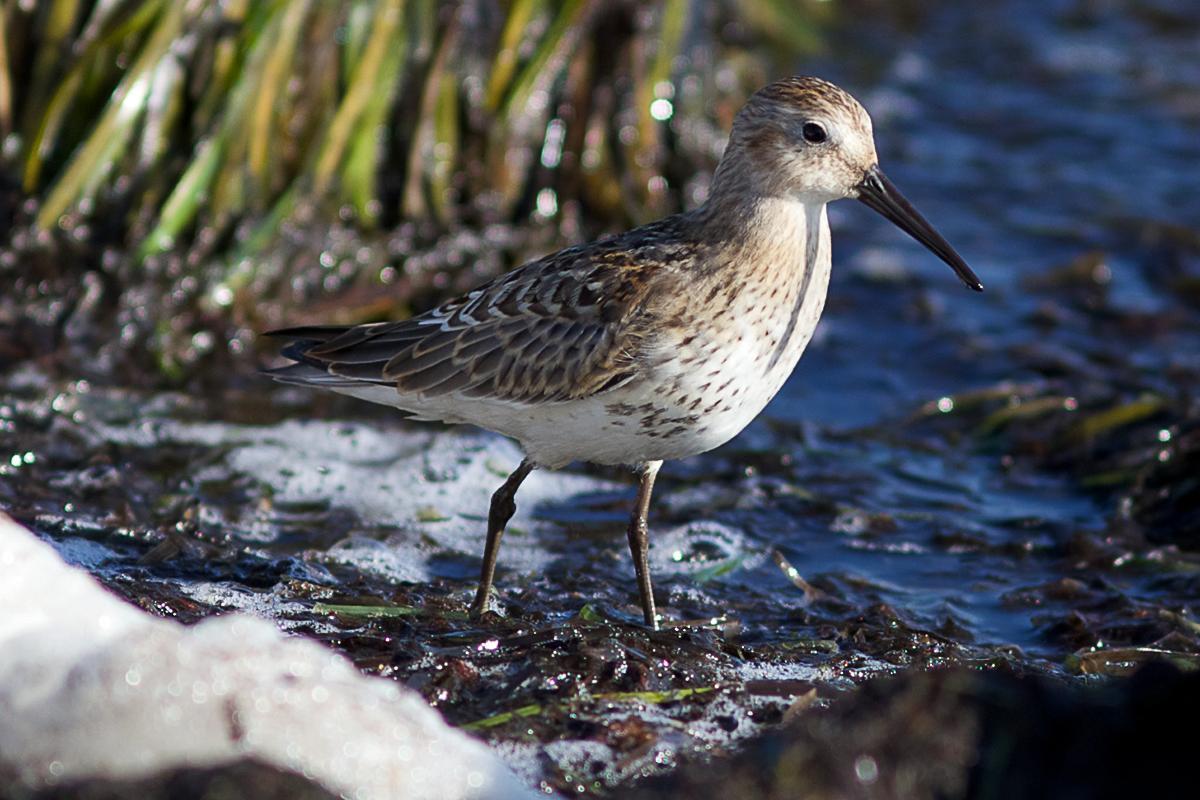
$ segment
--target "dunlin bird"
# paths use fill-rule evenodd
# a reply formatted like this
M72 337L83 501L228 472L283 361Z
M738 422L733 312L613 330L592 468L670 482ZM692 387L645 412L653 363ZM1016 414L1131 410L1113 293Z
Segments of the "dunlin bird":
M843 89L814 77L792 77L756 91L737 116L706 201L698 207L598 241L562 250L529 263L417 317L402 321L360 325L300 327L272 332L291 340L282 353L296 363L270 372L279 381L328 389L399 408L416 419L475 424L518 440L527 456L492 497L480 581L470 612L475 619L488 608L500 541L522 482L536 467L558 468L575 461L634 466L641 480L627 532L646 626L658 627L648 565L647 510L661 462L706 452L734 438L765 406L788 378L812 335L825 301L832 262L826 203L855 197L909 233L947 263L969 289L982 290L980 281L962 259L879 170L868 112Z

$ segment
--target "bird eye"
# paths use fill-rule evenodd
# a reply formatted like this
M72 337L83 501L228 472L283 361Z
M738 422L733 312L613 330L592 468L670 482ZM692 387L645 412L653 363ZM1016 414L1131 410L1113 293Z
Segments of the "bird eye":
M801 132L804 139L807 143L818 144L827 140L827 133L824 127L818 123L812 122L806 122L802 127Z

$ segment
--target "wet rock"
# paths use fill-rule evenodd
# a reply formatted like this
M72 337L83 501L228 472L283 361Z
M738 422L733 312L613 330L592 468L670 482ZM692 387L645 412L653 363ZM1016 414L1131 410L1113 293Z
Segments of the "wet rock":
M689 796L721 796L741 799L892 798L908 800L974 798L1070 798L1183 797L1195 792L1191 775L1178 767L1192 760L1191 740L1182 732L1190 729L1200 710L1200 674L1184 674L1160 663L1151 663L1129 679L1097 688L1083 688L1048 679L957 669L904 675L871 681L826 709L801 715L795 723L759 739L734 758L682 768L675 774L647 781L626 796L640 800Z
M338 796L297 774L251 760L224 766L199 768L189 767L169 769L147 777L122 779L97 779L36 790L10 789L6 796L12 800L169 800L233 800L250 796L259 800L333 800Z
M1186 550L1200 550L1200 417L1184 423L1183 429L1171 434L1172 444L1161 449L1156 459L1148 464L1129 494L1132 518L1145 528L1150 541L1175 544Z

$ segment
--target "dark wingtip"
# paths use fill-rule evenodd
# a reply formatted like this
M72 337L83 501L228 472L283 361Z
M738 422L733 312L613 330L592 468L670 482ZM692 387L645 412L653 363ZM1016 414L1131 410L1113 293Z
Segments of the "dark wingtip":
M341 325L312 325L308 326L298 326L268 330L258 334L265 337L299 339L310 339L317 343L326 341L347 331L349 327Z
M280 350L280 355L294 363L279 367L260 370L261 374L282 382L300 384L311 384L318 375L325 375L327 365L310 356L309 352L346 331L346 326L299 326L263 331L260 336L289 340Z
M280 355L293 361L303 363L311 363L311 359L307 358L307 352L313 347L320 343L310 339L298 339L289 343L280 350Z
M260 374L281 382L303 384L308 383L319 373L326 374L325 366L308 356L308 350L320 344L320 340L295 338L280 349L280 355L292 362L279 367L259 369ZM286 329L263 333L263 335L293 338L301 329Z

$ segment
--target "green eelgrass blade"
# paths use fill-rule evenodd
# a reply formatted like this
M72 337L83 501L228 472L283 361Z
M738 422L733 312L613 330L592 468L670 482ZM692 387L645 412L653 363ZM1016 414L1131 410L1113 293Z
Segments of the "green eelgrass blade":
M390 41L385 61L381 64L379 82L361 116L357 130L349 145L344 165L341 171L342 193L353 205L361 221L367 225L374 225L380 209L376 199L377 178L384 144L383 137L388 112L393 106L400 83L407 46L407 37L397 34Z
M79 0L43 0L40 10L41 27L39 45L33 53L34 58L25 105L27 121L30 115L35 115L42 106L45 98L51 93L55 78L60 68L62 54L68 51L71 44L71 34L77 23L81 9ZM33 126L26 124L25 130Z
M172 58L171 51L183 26L185 13L182 5L169 4L164 10L150 38L109 102L96 128L72 157L63 175L52 187L36 218L36 224L43 230L51 229L70 205L92 195L102 178L113 168L116 161L129 146L137 124L143 116L156 72L164 68L164 59Z
M206 202L211 217L228 216L240 210L244 201L244 185L250 180L239 157L246 151L232 144L249 145L244 137L252 127L253 100L261 96L263 83L270 73L263 68L270 58L278 56L279 40L272 35L290 24L298 24L288 16L296 6L290 6L281 14L260 14L246 22L249 51L236 74L231 74L232 86L226 94L226 106L217 133L197 146L194 156L161 208L155 227L143 241L138 251L139 258L174 247L179 233L194 221ZM286 76L274 75L281 84Z
M277 30L272 31L273 42L269 45L261 75L248 115L248 165L250 174L255 183L261 187L267 183L268 160L272 143L278 134L277 119L277 107L287 81L303 30L303 24L309 12L310 0L296 0L287 5L278 23Z
M224 147L225 136L219 136L201 143L197 153L163 205L158 217L158 223L152 231L143 241L138 251L139 258L144 258L152 253L169 251L174 245L177 234L191 222L206 197L207 191L219 167Z
M717 686L708 686L664 691L646 691L612 692L593 695L592 699L605 702L641 702L656 705L688 699L693 697L711 693L717 690ZM484 730L500 726L516 719L539 716L548 707L541 704L529 704L509 711L503 712L462 725L464 730Z
M140 4L126 16L113 15L106 18L105 25L96 24L101 30L87 42L80 55L58 84L44 108L37 111L37 125L32 132L26 154L23 182L23 189L30 194L38 187L45 160L53 149L66 117L80 101L80 91L85 77L100 72L99 63L102 54L128 38L142 33L152 25L162 10L163 0L149 0Z
M388 64L389 45L397 38L403 15L403 0L384 0L381 8L377 9L371 34L363 50L363 55L351 74L348 91L339 105L329 126L317 158L313 178L313 189L319 196L327 191L338 168L341 164L356 124L368 106L374 93L386 88L386 83L395 76L384 75L384 66Z
M436 160L436 115L441 97L442 79L447 67L448 56L456 46L459 28L457 18L452 20L437 47L428 71L419 104L419 120L414 129L408 156L408 173L402 199L403 209L406 214L419 217L429 217L431 210L445 210L438 206L431 206L424 193L424 181L430 177L431 165Z
M383 618L392 618L412 616L430 616L440 618L466 620L468 616L467 612L445 611L433 611L415 606L332 604L320 602L314 604L312 608L314 614L333 614L344 617Z
M520 72L503 106L503 114L510 121L513 114L520 114L525 112L532 94L541 85L551 83L557 76L569 52L584 30L582 21L591 8L591 0L564 0L550 28L530 60Z
M545 0L515 0L510 7L501 35L497 54L491 68L484 102L485 108L494 113L500 108L506 93L509 88L518 63L519 46L531 19L537 14L545 10L546 5Z

